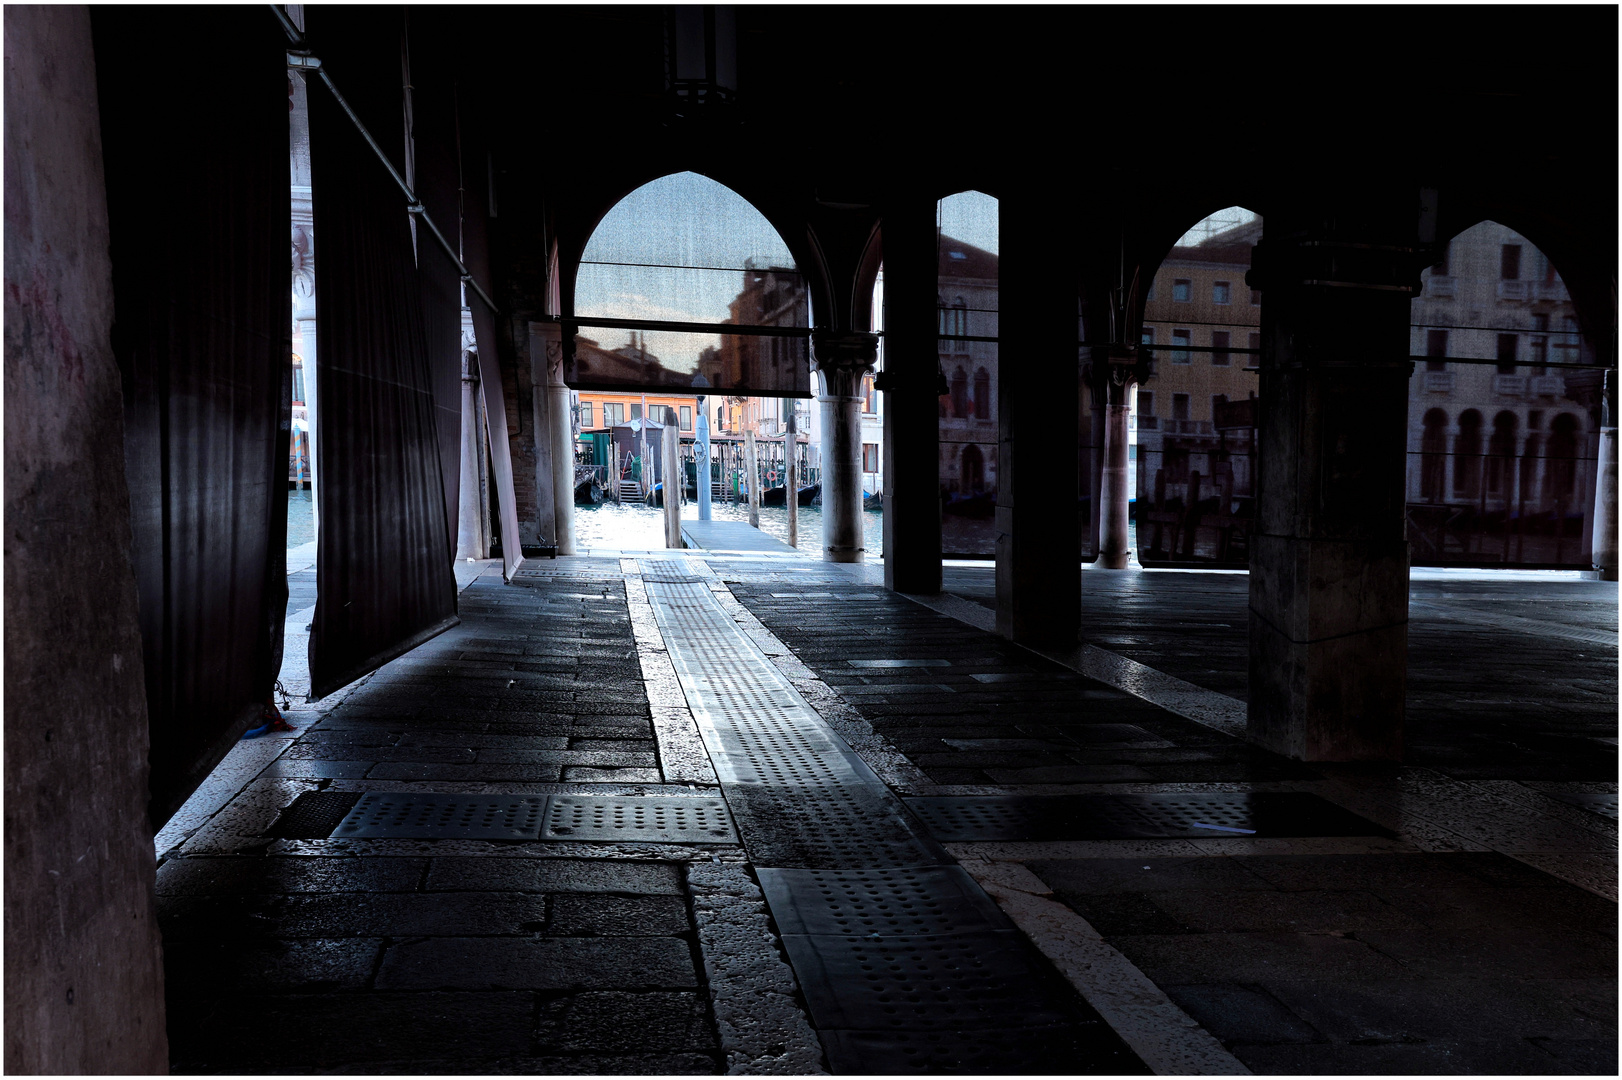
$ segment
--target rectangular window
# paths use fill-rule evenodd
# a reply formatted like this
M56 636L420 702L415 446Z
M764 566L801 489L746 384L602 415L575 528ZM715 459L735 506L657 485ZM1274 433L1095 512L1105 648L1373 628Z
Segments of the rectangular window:
M1177 421L1189 421L1189 411L1190 395L1185 393L1173 393L1173 411L1172 420Z
M1226 403L1228 399L1225 394L1217 394L1212 396L1211 401L1211 415L1214 421L1217 416L1217 407L1221 404Z
M1212 299L1214 304L1227 305L1231 303L1231 283L1226 281L1218 281L1213 283Z
M1185 364L1190 363L1190 354L1187 347L1191 345L1191 331L1184 329L1173 329L1172 334L1172 363Z
M880 472L879 444L864 443L862 447L862 455L863 463L862 468L864 473L876 473Z
M1262 302L1262 290L1251 289L1250 292L1250 304L1253 306L1260 306Z
M304 374L302 366L294 366L293 373L292 400L294 404L306 404Z
M642 418L642 405L639 403L634 403L629 406L630 410L630 418L634 420Z
M1137 393L1137 412L1140 417L1154 417L1154 393L1139 389Z
M1431 268L1433 276L1449 276L1449 263L1451 242L1442 245L1439 259Z
M1516 366L1518 348L1518 334L1497 334L1497 349L1498 371L1503 374L1515 374Z
M693 431L693 421L692 406L679 406L679 429L682 431Z
M1248 335L1248 347L1252 350L1261 350L1261 334L1258 332L1250 332ZM1261 358L1258 351L1250 355L1248 359L1249 364L1255 366L1259 366Z
M863 380L863 413L870 415L877 415L877 392L874 385L875 381L874 376L866 376Z
M594 427L594 410L592 401L582 401L580 404L580 424L583 429L588 429Z
M1191 281L1188 279L1175 279L1173 285L1173 295L1172 299L1177 302L1187 302L1191 301Z
M1146 345L1153 345L1155 338L1155 331L1153 327L1146 327L1141 331L1140 340L1141 344Z
M614 402L604 402L602 409L604 427L614 427L623 421L623 404Z
M1212 338L1213 351L1211 361L1213 366L1230 366L1230 355L1228 351L1230 344L1230 331L1212 331Z
M1521 255L1521 245L1515 244L1506 244L1501 246L1501 279L1507 281L1519 280Z

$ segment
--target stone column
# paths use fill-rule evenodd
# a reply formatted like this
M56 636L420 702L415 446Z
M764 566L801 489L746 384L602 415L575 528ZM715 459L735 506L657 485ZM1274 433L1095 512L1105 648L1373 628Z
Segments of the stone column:
M819 332L813 336L813 355L821 378L822 476L822 503L824 560L836 562L861 562L864 558L861 456L861 384L863 376L871 370L877 353L877 336L870 333Z
M162 944L153 904L156 861L148 808L149 730L137 590L130 556L132 537L120 369L111 346L114 310L96 71L88 7L43 5L8 8L4 15L5 158L4 273L4 673L7 715L4 775L4 1069L11 1074L152 1074L168 1072Z
M1425 258L1418 251L1413 193L1369 185L1331 205L1271 210L1247 283L1265 290L1259 401L1258 514L1250 552L1249 738L1272 750L1307 761L1398 760L1401 754L1407 645L1408 545L1405 536L1405 457L1410 305Z
M1076 641L1080 625L1080 551L1082 508L1080 500L1078 399L1079 387L1076 199L1057 183L1064 170L1031 169L1029 179L1010 190L1001 203L1001 257L999 271L1000 339L998 373L999 453L997 507L997 632L1010 639L1063 647Z
M544 345L547 378L546 395L549 422L551 486L553 501L552 515L558 556L568 556L576 553L573 529L574 481L574 433L572 404L570 391L563 381L563 345L561 324L538 324L538 336Z
M1603 376L1604 381L1600 404L1600 421L1596 470L1597 491L1595 500L1592 542L1592 563L1606 581L1618 581L1618 477L1617 372L1608 369Z
M289 74L290 106L290 153L292 232L293 317L299 332L308 437L308 468L315 535L319 537L320 511L318 477L318 397L316 319L314 288L312 194L311 185L307 87L301 73Z
M677 419L673 410L667 408L662 431L662 446L659 472L662 483L663 510L665 523L667 548L679 548L683 546L680 532L682 479L679 455L679 435Z
M1107 569L1126 569L1130 564L1129 525L1130 504L1128 494L1130 393L1136 380L1136 346L1115 346L1094 350L1094 384L1105 399L1104 454L1100 489L1096 495L1101 515L1099 565Z
M884 299L885 367L875 384L884 394L884 570L886 587L904 593L936 594L941 588L941 504L939 480L939 396L946 392L939 373L937 297L938 265L934 200L899 201L886 209L883 225L885 281Z

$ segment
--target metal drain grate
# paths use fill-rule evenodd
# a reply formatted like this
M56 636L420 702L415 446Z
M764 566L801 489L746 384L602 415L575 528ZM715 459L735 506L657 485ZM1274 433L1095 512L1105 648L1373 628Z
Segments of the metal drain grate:
M282 839L327 839L362 797L360 792L305 792L297 797L289 806L283 809L279 817L265 835Z
M1006 930L1013 928L1001 911L959 865L895 869L829 870L757 869L761 886L780 931L785 934L906 936Z
M737 838L724 800L717 798L623 798L565 795L555 795L550 798L541 837L547 840L682 843L734 843Z
M936 839L944 842L1166 838L1214 838L1244 836L1391 836L1390 831L1308 793L1218 793L1054 796L1048 797L921 797L906 800Z
M1150 1073L1111 1030L1096 1021L1072 1026L999 1030L935 1030L915 1032L882 1032L823 1029L818 1031L834 1074L1099 1075L1146 1074Z
M525 840L539 840L546 800L545 796L472 795L440 793L382 793L367 793L333 833L333 837L382 838Z
M979 933L898 938L784 935L782 939L818 1028L917 1031L1045 1026L1072 1022L1080 1017L1067 997L1053 992L1052 976L1039 970L1019 932L1010 930Z
M862 784L838 787L727 785L727 798L746 848L756 866L816 869L906 867L949 863L944 850L907 816L903 807L882 786Z

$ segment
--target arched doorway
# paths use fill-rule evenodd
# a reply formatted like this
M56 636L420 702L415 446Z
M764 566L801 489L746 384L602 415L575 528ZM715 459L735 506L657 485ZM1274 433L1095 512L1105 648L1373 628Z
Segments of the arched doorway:
M1426 412L1423 421L1421 480L1421 498L1426 502L1435 503L1445 499L1446 447L1447 414L1441 408L1432 408Z
M973 443L963 446L960 463L960 490L963 494L971 496L982 494L985 487L984 457L979 447Z

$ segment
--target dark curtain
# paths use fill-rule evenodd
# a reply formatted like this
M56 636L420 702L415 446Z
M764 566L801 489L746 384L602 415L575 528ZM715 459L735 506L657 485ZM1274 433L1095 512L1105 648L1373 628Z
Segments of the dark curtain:
M126 453L150 727L150 817L160 828L248 727L257 725L279 669L286 598L285 549L291 362L289 248L288 86L283 41L268 11L241 7L93 7L93 18L110 223L116 317L113 345L124 375Z
M318 348L320 489L319 592L310 641L312 697L323 697L457 623L446 494L436 413L434 359L423 301L441 291L425 284L414 251L403 195L323 84L310 86L309 102ZM405 161L402 61L403 10L395 7L329 8L306 7L310 45L397 169ZM432 239L419 229L418 246L428 266Z
M435 223L452 246L458 246L459 172L454 64L457 14L452 9L408 8L405 14L415 154L414 190ZM460 275L453 261L425 226L418 224L416 246L431 373L447 521L448 558L454 561L458 519L461 454L461 306Z

